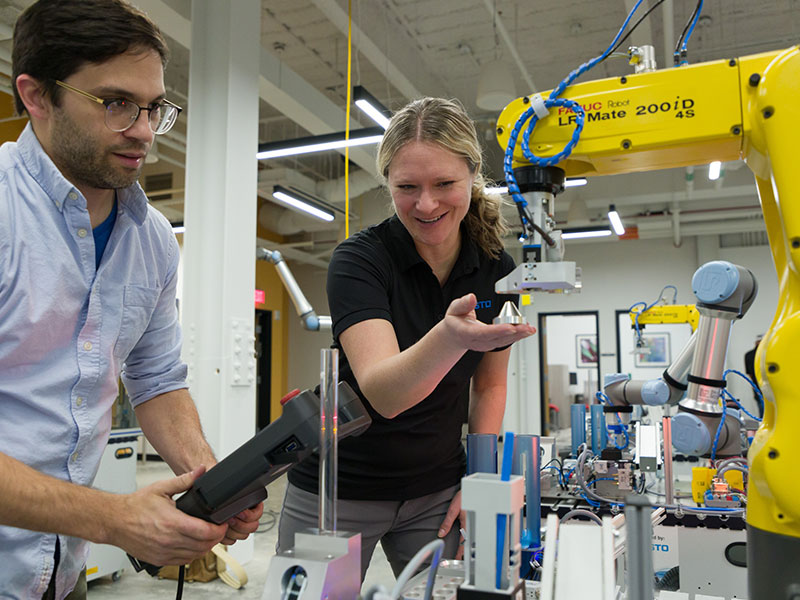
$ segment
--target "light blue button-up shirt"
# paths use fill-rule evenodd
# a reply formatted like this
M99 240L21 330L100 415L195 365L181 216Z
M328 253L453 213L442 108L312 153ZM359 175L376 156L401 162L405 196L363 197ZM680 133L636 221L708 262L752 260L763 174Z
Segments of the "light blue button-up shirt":
M110 431L112 403L117 395L120 375L134 407L160 394L185 387L186 367L180 360L181 337L175 300L179 248L168 221L149 204L139 184L117 191L117 220L99 266L95 267L94 239L84 196L57 170L28 125L16 142L0 146L0 451L50 476L82 485L92 485ZM53 573L56 536L0 525L0 598L40 600ZM62 535L60 564L56 579L57 599L71 590L86 559L89 543Z

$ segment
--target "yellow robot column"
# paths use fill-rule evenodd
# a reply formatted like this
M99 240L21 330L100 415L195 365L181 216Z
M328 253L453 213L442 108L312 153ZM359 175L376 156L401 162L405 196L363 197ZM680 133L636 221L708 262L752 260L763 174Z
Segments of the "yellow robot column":
M747 514L748 530L748 583L750 600L781 600L800 597L800 488L796 475L800 457L800 446L797 442L797 429L800 422L800 400L795 369L798 344L800 344L800 179L796 174L796 145L800 130L800 116L797 109L800 98L800 50L796 46L781 53L762 71L748 72L746 61L741 65L743 101L745 105L745 140L744 154L750 167L755 172L761 202L779 282L779 302L774 320L757 352L756 372L765 400L764 420L749 451L750 479Z

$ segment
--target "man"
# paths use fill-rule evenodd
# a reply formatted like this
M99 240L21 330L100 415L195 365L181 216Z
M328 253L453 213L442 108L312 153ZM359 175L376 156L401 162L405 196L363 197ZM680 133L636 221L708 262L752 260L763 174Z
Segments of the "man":
M39 0L21 15L15 27L12 64L16 110L27 113L31 121L17 141L0 147L0 598L63 599L82 580L70 598L85 597L84 568L89 541L115 545L152 564L184 564L204 554L218 542L231 544L255 531L263 507L259 506L218 527L176 510L172 496L189 488L196 478L217 461L202 434L197 412L186 388L186 367L180 360L181 339L175 301L179 248L167 220L151 207L136 181L155 135L169 130L181 110L166 100L163 72L168 50L157 28L141 13L120 0ZM179 477L157 483L127 496L90 489L110 431L111 411L120 374L145 435Z

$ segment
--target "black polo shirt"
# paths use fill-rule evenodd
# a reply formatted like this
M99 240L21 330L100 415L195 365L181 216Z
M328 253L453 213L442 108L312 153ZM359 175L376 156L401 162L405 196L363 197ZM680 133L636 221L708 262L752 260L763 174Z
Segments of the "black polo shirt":
M476 316L482 322L491 323L506 301L518 297L494 294L494 283L514 269L513 259L504 251L498 260L489 257L470 240L462 227L462 248L448 279L442 287L430 267L419 255L409 233L395 216L354 235L338 246L332 257L328 272L327 293L333 324L334 347L340 350L339 379L348 382L361 397L373 420L371 427L359 437L353 437L339 441L339 497L346 499L381 500L407 500L439 491L458 483L465 472L465 453L459 437L468 412L469 382L484 353L468 351L446 375L432 393L421 402L392 419L381 417L363 396L339 343L339 335L353 324L370 319L384 319L392 323L401 352L417 342L443 317L451 301L468 293L475 293L478 301ZM318 488L318 458L316 454L291 469L288 481L304 490L316 493Z

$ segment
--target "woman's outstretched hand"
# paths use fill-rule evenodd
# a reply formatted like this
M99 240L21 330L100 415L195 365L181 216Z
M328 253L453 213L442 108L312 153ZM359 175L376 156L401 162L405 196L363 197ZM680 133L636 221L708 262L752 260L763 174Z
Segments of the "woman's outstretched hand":
M444 320L447 333L456 344L465 349L484 352L507 346L536 333L535 327L527 324L487 324L477 320L475 310L477 299L475 295L471 293L452 301L447 310Z

